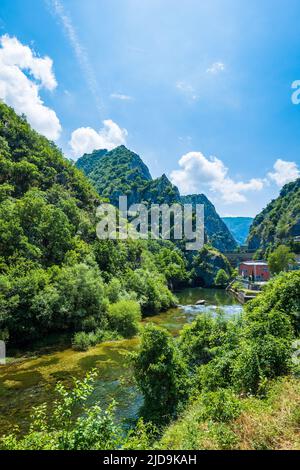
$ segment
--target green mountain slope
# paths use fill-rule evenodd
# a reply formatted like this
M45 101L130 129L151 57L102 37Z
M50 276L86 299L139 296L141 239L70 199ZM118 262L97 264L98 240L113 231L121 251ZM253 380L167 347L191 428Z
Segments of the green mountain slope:
M221 251L230 251L235 249L237 245L231 233L226 225L217 213L214 206L208 199L204 194L196 195L182 196L181 200L183 204L204 204L205 226L205 230L208 242L210 243L216 248Z
M94 185L100 196L109 198L112 204L118 206L118 199L120 195L127 195L129 204L144 202L150 203L161 204L183 203L204 204L205 208L205 224L207 240L216 248L222 251L228 251L233 250L236 246L236 242L227 227L217 213L214 207L208 199L203 195L196 195L181 197L178 188L171 183L166 175L153 180L147 167L139 156L129 150L125 147L121 146L110 152L104 153L105 151L96 151L89 155L85 155L76 162L78 168L82 169Z
M51 142L32 130L24 117L17 116L13 110L0 102L0 339L17 344L46 336L52 332L72 331L99 332L100 338L105 328L117 333L119 324L112 316L110 305L124 299L136 299L135 311L155 313L174 305L174 299L167 286L167 280L173 285L185 278L185 266L182 255L174 245L165 246L161 256L159 243L152 241L152 252L147 241L135 240L99 240L96 235L96 209L101 199L86 176L62 155L61 151ZM170 272L164 258L171 259L177 270ZM98 154L87 163L91 172L95 159L106 157ZM144 177L150 179L149 171L144 166Z
M225 223L230 231L237 242L238 244L243 245L245 244L249 234L250 227L253 221L253 218L249 217L223 217L222 219Z
M284 186L280 193L279 197L271 202L260 214L256 216L250 229L248 240L249 249L264 249L280 243L286 243L295 237L300 235L300 178Z
M140 199L138 195L147 182L153 181L147 167L138 155L130 151L124 146L120 146L109 152L106 152L102 150L93 152L91 155L85 155L77 161L76 166L82 170L87 175L94 185L99 194L103 197L108 198L113 205L118 205L118 199L120 195L127 195L129 204L133 204Z

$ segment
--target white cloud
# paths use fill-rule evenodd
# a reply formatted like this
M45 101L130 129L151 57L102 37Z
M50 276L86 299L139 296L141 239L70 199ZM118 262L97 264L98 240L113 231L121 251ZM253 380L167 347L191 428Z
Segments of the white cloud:
M116 93L112 93L110 96L110 98L119 100L124 101L132 101L133 99L134 98L130 96L125 94Z
M0 97L4 102L13 107L18 114L24 113L32 127L50 139L55 140L59 138L61 131L61 126L58 118L55 112L51 109L45 106L39 94L41 88L52 91L56 88L57 84L53 70L53 61L48 57L40 58L28 47L20 43L15 37L11 37L5 35L0 38Z
M281 187L287 183L295 180L300 177L300 172L295 162L291 162L282 160L283 159L278 159L275 163L273 168L276 171L268 173L268 177L272 180L275 181L278 186Z
M179 161L179 166L182 168L171 173L171 182L176 185L183 194L189 194L195 192L211 191L220 194L222 200L226 203L246 202L245 192L254 191L259 191L264 187L264 182L260 179L252 179L247 182L235 181L228 176L228 169L221 160L215 157L206 158L201 152L190 152L182 157Z
M103 108L99 95L99 88L94 70L89 60L87 52L81 43L76 30L73 24L72 20L70 16L65 10L63 3L59 0L48 0L50 5L51 10L60 20L64 29L66 35L73 49L74 53L81 68L83 72L85 79L99 109Z
M126 138L128 134L127 130L120 128L113 120L104 120L103 123L104 127L97 132L97 131L89 127L84 128L80 128L74 131L71 136L70 145L72 149L73 156L77 158L81 156L85 153L90 153L96 149L104 149L111 150L117 146L126 144Z
M217 74L225 70L225 64L221 62L215 62L205 71L208 73L213 74Z
M195 101L198 99L195 88L189 83L185 81L177 81L175 87L176 85L177 90L178 90L183 94L187 96L190 100Z

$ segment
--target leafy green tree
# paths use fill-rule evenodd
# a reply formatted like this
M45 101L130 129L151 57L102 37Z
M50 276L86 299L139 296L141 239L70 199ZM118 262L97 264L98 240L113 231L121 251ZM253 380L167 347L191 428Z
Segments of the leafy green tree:
M166 285L166 281L163 275L155 271L150 270L143 268L145 269L128 270L124 279L126 290L136 292L137 298L141 305L143 313L149 313L153 314L165 310L174 305L175 305L176 301Z
M172 290L178 288L184 284L187 280L188 276L186 268L186 262L181 252L177 249L161 248L156 256L156 262L159 269L165 276L167 280L169 286Z
M268 315L273 311L276 312L281 312L281 316L286 316L291 320L292 330L295 336L299 335L300 331L300 319L299 315L300 309L300 271L294 271L287 273L282 273L270 281L262 293L250 302L245 305L246 318L250 321L258 319L258 315L262 321L266 320L269 321Z
M283 271L287 271L290 265L293 265L295 262L295 255L291 251L289 247L284 245L280 245L269 255L268 259L268 263L270 270L272 274L278 274Z
M108 311L108 324L109 328L116 331L124 337L129 338L137 334L139 330L139 323L141 320L141 309L139 303L133 300L121 300L116 303L109 306Z
M188 384L189 382L186 365L170 334L167 331L150 324L145 327L142 337L140 349L133 359L135 377L139 388L143 394L144 400L144 404L141 411L142 415L150 421L160 424L168 421L175 416L181 403L187 398Z
M229 279L230 279L228 274L227 274L225 270L221 269L220 269L217 274L214 281L216 286L221 287L225 287L227 284L228 286Z
M56 308L56 323L61 329L68 328L77 330L81 330L87 318L94 319L96 325L100 326L105 321L107 314L108 302L105 296L104 285L99 271L97 267L90 267L85 264L79 264L74 266L65 267L58 271L56 276L54 276L54 280L59 296L59 302Z
M211 314L202 314L204 315L199 315L195 321L189 325L185 325L180 334L179 347L191 367L207 363L213 359L219 351L223 354L226 346L228 345L229 349L234 347L237 343L237 327L235 323L228 320L221 315L214 319Z

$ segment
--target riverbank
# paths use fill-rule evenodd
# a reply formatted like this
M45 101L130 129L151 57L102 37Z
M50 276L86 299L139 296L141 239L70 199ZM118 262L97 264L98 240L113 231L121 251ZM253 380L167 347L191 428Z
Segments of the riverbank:
M37 357L37 353L32 357L18 357L16 362L0 368L0 419L1 433L6 434L12 426L17 425L24 431L28 428L29 418L33 407L45 402L52 403L55 397L54 390L55 385L59 380L71 385L73 375L81 379L89 369L97 368L99 375L92 400L99 401L105 405L114 399L118 402L117 411L118 420L134 419L142 402L142 398L133 382L132 373L127 354L137 349L139 342L139 337L128 340L114 341L100 344L85 352L76 352L69 347L64 348L61 343L58 351L50 351ZM144 324L151 322L166 328L175 336L186 323L193 321L197 315L208 311L214 313L221 312L229 316L239 314L242 308L230 294L220 290L195 288L186 289L178 294L179 301L181 306L155 316L148 317L143 320ZM199 298L206 300L206 306L194 306Z

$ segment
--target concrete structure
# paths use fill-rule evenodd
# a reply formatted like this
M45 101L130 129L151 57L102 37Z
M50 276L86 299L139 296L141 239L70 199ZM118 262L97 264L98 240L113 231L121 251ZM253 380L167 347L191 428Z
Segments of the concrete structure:
M254 281L255 282L268 281L270 278L270 272L266 261L244 261L239 264L239 275L245 279Z

